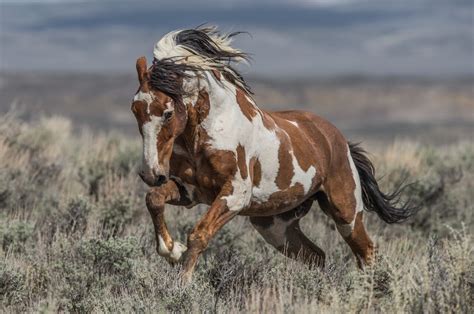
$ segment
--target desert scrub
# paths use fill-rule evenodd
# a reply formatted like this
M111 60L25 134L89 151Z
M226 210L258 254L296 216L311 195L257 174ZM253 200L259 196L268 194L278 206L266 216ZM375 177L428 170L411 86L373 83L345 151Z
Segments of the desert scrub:
M31 223L24 221L14 220L12 221L4 221L0 227L0 237L2 250L5 252L10 251L17 252L25 252L28 242L31 244L33 241L32 236L33 238L34 227Z
M0 261L0 303L4 306L14 306L21 310L22 304L25 299L27 295L27 289L25 281L25 276L5 263Z
M57 223L57 229L61 232L65 233L69 235L76 233L82 233L86 232L88 216L94 207L90 200L84 197L79 196L70 200L64 210L59 212L55 219Z
M134 238L127 238L123 239L109 239L105 240L99 239L94 239L83 241L78 245L77 250L78 258L91 267L97 275L108 274L115 275L120 274L122 278L125 278L132 275L132 271L133 259L139 251L138 248L138 241Z
M269 246L251 226L246 217L237 217L219 232L201 258L191 285L184 287L178 281L179 266L171 266L156 253L153 227L143 199L147 189L135 173L141 158L141 141L117 134L93 133L89 131L71 132L70 121L60 118L44 118L32 123L25 123L10 115L0 117L0 312L232 312L309 312L313 313L408 312L473 312L474 277L472 233L474 205L474 142L463 142L436 147L414 142L396 142L388 146L368 147L384 191L391 191L408 173L408 182L417 181L416 185L407 190L408 196L421 203L419 214L402 224L386 226L375 214L366 213L367 228L378 248L377 264L362 271L358 270L352 253L335 229L334 222L323 214L316 203L301 223L303 230L326 252L327 260L325 269L311 269L300 263L286 258ZM206 208L202 206L190 209L168 205L165 217L174 238L184 243L187 235Z

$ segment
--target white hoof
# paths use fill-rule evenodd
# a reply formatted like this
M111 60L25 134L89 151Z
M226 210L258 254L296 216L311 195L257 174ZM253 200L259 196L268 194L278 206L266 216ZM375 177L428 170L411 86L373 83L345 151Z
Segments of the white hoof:
M181 257L183 253L187 250L187 246L178 241L175 241L171 252L169 258L176 262L181 258Z
M158 254L164 257L168 257L170 255L170 251L167 246L165 242L161 236L159 236L158 239L159 240L158 247Z

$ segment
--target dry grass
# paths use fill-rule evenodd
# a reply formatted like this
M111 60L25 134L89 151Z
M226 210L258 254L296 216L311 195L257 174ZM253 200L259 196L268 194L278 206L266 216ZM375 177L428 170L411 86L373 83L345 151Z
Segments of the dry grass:
M220 232L200 261L194 281L190 286L183 287L178 284L176 271L155 253L152 225L144 205L145 187L136 176L136 164L140 159L140 143L112 134L71 133L70 121L60 118L43 119L34 124L26 124L7 114L0 123L0 312L66 311L71 312L114 312L118 311L161 312L213 311L224 312L455 312L472 313L474 302L473 248L472 243L474 191L474 142L464 142L436 148L417 143L398 142L389 147L369 147L380 174L385 174L382 184L385 190L399 183L405 172L420 182L408 191L414 200L422 202L422 209L416 217L401 225L387 226L373 214L366 215L368 228L379 248L377 265L362 272L357 270L351 253L335 230L333 223L324 216L316 205L303 221L303 228L326 252L329 260L324 270L311 270L299 263L284 258L267 245L251 227L246 218L238 217ZM171 206L167 213L169 224L176 237L182 241L203 209L188 210Z

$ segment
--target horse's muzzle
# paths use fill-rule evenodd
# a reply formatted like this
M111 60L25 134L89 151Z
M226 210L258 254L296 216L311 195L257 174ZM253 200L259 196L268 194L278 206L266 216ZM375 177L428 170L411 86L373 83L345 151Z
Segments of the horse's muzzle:
M142 180L144 182L148 185L151 186L158 187L167 182L167 177L164 175L151 176L147 176L144 171L139 171L138 174Z

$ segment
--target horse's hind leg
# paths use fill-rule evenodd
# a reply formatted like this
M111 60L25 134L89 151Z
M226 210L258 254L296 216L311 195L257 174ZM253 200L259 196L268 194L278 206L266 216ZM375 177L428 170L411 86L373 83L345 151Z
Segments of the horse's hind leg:
M308 200L292 210L275 216L259 217L250 217L250 221L255 228L263 237L267 242L276 248L282 253L288 257L296 259L300 259L309 264L324 267L325 253L303 234L299 225L299 220L311 209L312 200Z
M322 192L318 192L316 197L321 208L326 214L334 219L338 230L341 235L348 244L356 257L359 268L363 268L364 265L370 265L373 263L374 255L374 245L366 231L363 221L363 211L356 211L355 200L347 201L354 197L354 194L346 194L342 189L337 192L331 194L331 200L330 202L326 194Z

